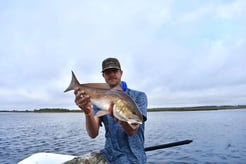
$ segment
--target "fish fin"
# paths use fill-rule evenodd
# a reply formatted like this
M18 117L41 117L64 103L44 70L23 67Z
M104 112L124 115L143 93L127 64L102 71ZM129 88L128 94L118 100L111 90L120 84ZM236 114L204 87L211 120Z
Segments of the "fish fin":
M128 120L127 122L131 128L135 129L139 127L138 126L142 124L142 122L134 121L136 120Z
M108 110L101 110L96 113L96 116L99 117L103 116L108 114L113 115L113 112L114 104L115 103L111 102Z
M109 112L104 110L100 110L102 111L98 111L95 116L99 117L109 114Z
M100 89L111 89L109 85L106 83L83 83L85 84L80 84L86 87Z
M109 88L111 87L106 83L85 83L81 84L81 85L91 88L101 89L105 89L108 90L113 89L121 91L123 91L121 87L119 85L113 88Z
M63 92L69 92L67 91L73 90L78 86L80 85L79 82L76 77L73 71L72 72L72 78L70 84L66 90Z
M84 83L79 85L90 88L99 89L110 90L114 90L123 91L123 90L119 85L113 88L112 88L106 83Z
M110 114L113 116L114 103L112 101L109 106L108 113L109 111L109 115Z

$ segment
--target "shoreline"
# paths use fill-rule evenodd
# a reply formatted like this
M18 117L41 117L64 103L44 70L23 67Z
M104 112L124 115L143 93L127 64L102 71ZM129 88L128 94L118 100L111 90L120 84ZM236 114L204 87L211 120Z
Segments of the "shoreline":
M246 105L239 105L235 106L229 105L226 105L222 106L203 106L185 107L166 107L152 108L148 108L147 111L150 112L173 112L194 111L200 111L225 110L244 109L246 109ZM56 108L41 108L43 109L25 110L0 110L0 112L21 112L38 113L83 113L83 111L79 109L74 109Z

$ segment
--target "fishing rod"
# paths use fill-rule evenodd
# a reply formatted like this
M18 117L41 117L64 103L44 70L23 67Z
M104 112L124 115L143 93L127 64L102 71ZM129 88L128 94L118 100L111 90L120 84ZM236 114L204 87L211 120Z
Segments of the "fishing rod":
M144 148L145 151L148 152L146 151L151 151L161 149L167 148L171 147L178 146L191 143L193 141L191 140L181 140L183 141L179 141L165 144L154 146Z

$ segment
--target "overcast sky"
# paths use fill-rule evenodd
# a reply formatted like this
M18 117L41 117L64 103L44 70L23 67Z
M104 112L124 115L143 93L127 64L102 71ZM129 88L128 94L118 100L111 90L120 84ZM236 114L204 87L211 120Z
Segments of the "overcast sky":
M0 110L29 110L50 107L68 108L75 109L73 92L63 93L71 79L71 70L74 71L81 83L90 82L104 82L101 72L101 61L107 57L117 57L120 61L124 72L122 80L126 81L129 88L143 91L148 95L149 107L167 107L213 105L229 105L246 104L246 0L191 0L187 1L173 0L157 0L153 1L141 0L127 0L123 1L111 0L101 1L103 0L9 0L0 2Z

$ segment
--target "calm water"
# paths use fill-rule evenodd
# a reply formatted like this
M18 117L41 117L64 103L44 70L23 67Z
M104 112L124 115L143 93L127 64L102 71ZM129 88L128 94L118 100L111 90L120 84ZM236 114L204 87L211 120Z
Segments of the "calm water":
M215 163L236 164L245 163L246 159L246 110L223 110L221 111L189 112L162 112L148 113L148 120L146 124L146 129L145 133L146 141L146 147L189 139L194 141L187 145L180 146L147 152L148 163ZM88 152L101 149L104 144L104 129L102 128L99 136L95 139L91 139L87 136L84 125L84 116L80 113L0 113L0 164L14 164L34 153L41 152L48 152L75 155L81 155Z

